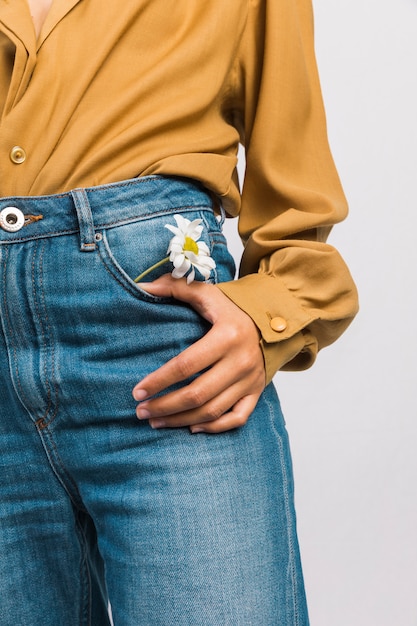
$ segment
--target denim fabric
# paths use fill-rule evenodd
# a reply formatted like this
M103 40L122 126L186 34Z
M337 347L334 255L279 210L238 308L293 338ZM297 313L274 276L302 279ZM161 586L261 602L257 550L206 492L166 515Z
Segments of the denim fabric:
M306 626L308 622L296 534L291 462L285 425L273 386L268 386L245 427L219 435L191 435L187 428L155 430L136 419L131 390L138 380L206 333L208 324L185 304L147 294L131 279L164 256L171 235L165 227L177 212L190 219L201 218L205 226L203 236L217 264L212 281L231 280L235 269L208 194L190 181L157 177L144 178L54 196L0 199L0 207L18 207L26 217L26 225L16 232L0 231L1 288L0 375L0 601L2 626L107 626L107 602L111 603L115 626Z

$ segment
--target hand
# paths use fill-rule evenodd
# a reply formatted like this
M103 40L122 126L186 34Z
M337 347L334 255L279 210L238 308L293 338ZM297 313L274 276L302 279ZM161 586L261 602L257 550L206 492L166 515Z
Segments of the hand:
M185 279L175 279L169 273L151 283L140 284L142 288L156 296L171 297L186 302L213 325L207 334L191 346L140 381L133 390L133 397L140 402L136 411L138 419L147 419L153 428L190 426L191 432L219 433L244 425L253 411L265 385L265 373L263 357L259 342L259 332L251 318L236 305L214 285L198 282L187 285ZM157 398L151 397L172 385L204 371L202 374L184 387Z

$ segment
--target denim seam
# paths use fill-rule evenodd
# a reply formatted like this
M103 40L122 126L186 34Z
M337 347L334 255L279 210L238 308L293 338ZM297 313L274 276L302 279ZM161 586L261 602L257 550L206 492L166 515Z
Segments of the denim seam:
M35 254L39 246L37 241L32 263L32 283L34 294L35 307L45 351L45 359L43 365L43 371L47 395L47 405L42 418L43 422L40 426L40 420L36 421L39 434L51 467L61 484L77 508L82 508L82 501L76 484L62 462L51 431L49 427L53 422L58 413L59 405L58 385L55 377L56 366L55 351L50 322L46 305L43 278L43 260L45 252L45 246L43 246L39 254L39 290L36 289L35 281L36 277ZM48 376L48 357L50 357L51 381ZM46 330L49 330L49 343L47 339ZM41 313L43 313L45 321L45 327L43 322ZM67 485L72 486L73 494ZM54 459L52 459L50 452L52 451ZM39 302L37 297L39 293Z
M94 232L94 225L91 205L85 189L81 188L82 189L76 189L70 192L72 199L72 201L76 211L79 229L80 247L80 251L91 251L95 249Z
M46 408L42 417L45 422L50 424L56 416L58 409L58 394L57 383L53 384L49 379L48 372L48 355L51 359L51 369L52 379L55 368L55 352L53 343L50 336L49 347L48 344L46 330L51 330L48 313L45 303L45 299L43 285L43 257L45 253L45 248L40 249L39 260L39 273L36 272L35 263L35 254L33 255L32 268L32 285L34 296L35 308L38 318L38 322L41 333L44 351L43 375L44 375L46 391ZM36 289L36 278L39 278L39 290ZM45 321L45 326L42 318L41 309L44 315ZM53 394L55 397L55 405L53 401ZM37 296L39 292L39 303ZM36 244L37 248L40 244Z
M143 291L138 287L136 289L134 283L132 286L128 280L128 275L124 276L122 272L124 271L118 264L115 258L114 258L108 245L104 235L102 241L97 246L98 254L103 266L112 278L127 292L140 301L155 304L164 304L172 302L172 298L154 296Z
M3 286L3 294L4 316L5 323L9 332L7 333L12 359L10 366L15 375L12 378L12 382L20 402L23 406L31 419L38 427L38 432L47 457L50 465L57 478L71 499L78 508L82 508L79 503L82 502L75 483L67 472L60 459L50 432L48 428L39 428L38 421L30 410L30 402L26 395L21 381L17 355L17 348L13 338L14 334L12 328L7 302L6 279L6 262L3 262L3 276L2 280ZM48 446L45 440L48 435L55 452L54 456L58 461L64 474L75 490L76 498L71 493L60 476L52 461ZM9 254L9 249L6 247L6 261ZM34 272L34 262L32 262L32 272Z
M291 515L289 505L289 501L288 486L289 484L281 435L279 433L273 420L271 420L272 426L277 438L279 455L283 478L283 486L285 505L285 509L287 525L287 539L288 541L291 579L292 589L292 597L294 617L294 626L300 626L296 591L297 589L297 580L295 561L293 537L293 532L291 522ZM269 400L266 400L269 408L269 413L270 417L274 413L274 409Z
M172 214L176 210L179 214L182 211L212 211L212 207L209 205L190 205L174 207L167 207L164 209L158 209L157 211L148 213L144 215L135 215L122 219L116 219L112 221L100 222L95 223L95 230L104 229L126 224L136 221L140 221ZM50 237L71 235L79 233L79 228L73 227L68 229L51 231L0 241L0 245L7 245L17 243L21 243L34 240L42 239ZM43 218L47 221L47 217ZM96 244L92 243L92 247ZM94 207L93 212L94 215Z
M207 230L210 246L210 254L213 255L214 246L216 242L214 236L215 232L212 228L203 212L201 212L201 217L204 224ZM217 266L211 272L213 280L209 282L218 283L218 277ZM216 234L222 234L217 232Z
M37 430L46 454L49 464L54 474L61 485L76 508L85 512L86 512L82 499L79 493L77 485L75 481L67 470L60 457L51 429L47 425L43 430Z
M212 207L209 205L200 204L194 205L182 205L174 207L170 206L143 214L134 216L120 220L114 220L110 222L98 223L96 225L96 229L106 228L118 225L122 226L122 225L130 223L134 221L141 221L161 217L165 215L172 215L175 211L179 213L183 211L189 212L194 211L198 212L203 211L207 211L212 212Z
M35 260L39 245L37 241L33 256L32 263L32 285L34 296L35 307L45 353L45 359L43 365L43 374L45 379L46 393L46 408L41 419L43 423L38 420L35 423L51 467L60 482L69 496L76 506L80 508L81 499L75 482L67 471L61 460L51 431L49 427L54 420L58 412L59 404L58 387L57 382L53 383L50 380L48 374L48 363L47 359L50 355L51 361L51 369L52 379L54 378L55 364L55 350L50 331L51 327L47 309L45 302L45 295L43 287L43 259L45 252L45 245L40 251L38 264L39 270L37 274L36 269ZM65 483L64 477L72 487L75 493L72 493ZM48 347L46 330L49 330L50 338ZM36 278L39 278L39 289L36 288ZM42 320L42 312L45 319L45 326ZM62 478L58 471L59 467L63 475ZM50 453L52 451L54 458L54 463ZM55 403L53 400L53 395L55 398ZM49 346L49 355L47 349Z
M29 408L30 404L24 390L24 388L21 382L18 364L17 352L17 348L13 338L14 336L10 319L7 297L6 282L6 273L7 259L9 255L9 249L6 247L6 259L3 265L3 298L5 322L6 322L9 332L7 334L12 355L12 361L10 364L10 368L14 371L15 375L16 385L15 385L12 377L12 382L20 402L21 402L30 416Z
M93 193L95 197L101 191L116 189L126 188L139 185L152 185L157 180L167 180L170 176L163 176L153 175L146 177L139 177L125 181L114 183L109 183L90 187L80 188L89 195ZM69 199L71 198L71 191L76 191L76 189L73 190L52 195L46 194L35 196L8 196L0 198L5 202L11 200L15 201L22 200L37 201L45 199L60 199L64 198ZM207 204L201 205L210 209L213 211L213 203L209 196L207 191L194 185L194 189L199 192L200 195L205 193L207 200ZM200 202L197 204L191 206L200 206ZM176 207L170 207L174 209Z
M0 245L10 245L16 243L23 243L34 240L33 241L41 239L50 237L70 235L75 234L79 232L77 228L71 228L71 229L47 232L34 235L26 235L28 236L2 241L0 241Z

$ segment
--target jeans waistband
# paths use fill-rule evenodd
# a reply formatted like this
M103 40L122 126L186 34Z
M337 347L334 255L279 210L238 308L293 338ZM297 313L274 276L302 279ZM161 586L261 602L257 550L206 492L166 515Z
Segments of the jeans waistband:
M152 175L89 188L79 188L62 194L39 196L17 196L0 198L0 243L22 242L34 239L80 232L81 249L86 251L95 249L95 230L113 225L172 212L177 209L183 213L196 207L204 208L213 211L214 200L210 193L193 180L173 177Z

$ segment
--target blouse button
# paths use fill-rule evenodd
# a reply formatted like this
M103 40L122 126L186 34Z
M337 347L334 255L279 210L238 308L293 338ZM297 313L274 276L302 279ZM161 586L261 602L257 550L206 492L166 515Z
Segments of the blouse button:
M283 332L287 327L287 323L285 319L281 317L273 317L270 321L270 326L274 331L279 332Z
M0 227L4 230L10 232L15 232L19 230L23 227L25 222L25 218L23 212L19 209L15 207L4 207L0 212Z
M11 149L10 154L10 158L12 162L16 164L20 164L24 162L26 159L26 153L24 149L19 146L15 146Z

